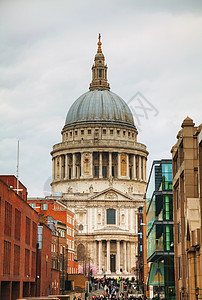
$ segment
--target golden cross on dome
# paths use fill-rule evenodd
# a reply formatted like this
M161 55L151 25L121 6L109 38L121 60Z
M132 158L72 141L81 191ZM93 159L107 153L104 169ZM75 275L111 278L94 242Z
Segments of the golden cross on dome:
M97 44L98 46L98 50L97 51L98 53L102 53L101 44L102 46L101 40L100 42L101 36L100 32L98 38L98 40L99 40Z

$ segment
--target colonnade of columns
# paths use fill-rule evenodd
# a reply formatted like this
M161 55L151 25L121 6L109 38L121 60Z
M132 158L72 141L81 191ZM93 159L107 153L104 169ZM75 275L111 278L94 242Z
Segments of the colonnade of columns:
M80 153L65 154L57 156L52 158L52 174L53 180L66 180L84 178L122 178L134 180L146 181L146 157L141 155L123 153L115 152L86 152L82 153L78 152Z
M99 271L98 273L100 274L105 273L110 274L113 272L117 274L126 273L124 274L130 273L131 269L130 258L129 249L130 251L130 242L117 240L112 242L116 242L116 250L112 250L111 247L111 241L109 240L98 240L100 241L96 241L96 247L98 247L98 251L95 248L97 254L97 252L98 252L97 265ZM112 270L112 267L110 261L110 255L114 256L115 260L115 270ZM105 255L104 248L103 246L105 242L106 244L106 256ZM104 260L105 256L106 258L104 262ZM122 258L123 260L120 259Z

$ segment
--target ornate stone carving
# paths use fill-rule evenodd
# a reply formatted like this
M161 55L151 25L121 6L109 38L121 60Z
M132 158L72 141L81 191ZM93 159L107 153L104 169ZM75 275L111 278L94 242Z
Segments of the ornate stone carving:
M105 199L111 199L109 200L113 199L111 200L116 199L118 198L118 197L116 193L114 192L109 192L105 195Z

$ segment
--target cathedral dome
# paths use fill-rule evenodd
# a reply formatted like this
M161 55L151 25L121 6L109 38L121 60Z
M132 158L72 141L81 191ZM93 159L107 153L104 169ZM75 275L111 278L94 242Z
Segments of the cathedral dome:
M78 98L73 104L69 110L66 118L65 127L86 122L92 123L93 122L111 122L134 127L134 122L132 114L127 104L123 100L123 99L114 93L110 91L106 90L99 90L95 89L85 93Z
M136 129L134 123L133 116L130 109L123 99L114 93L110 91L110 86L107 80L107 66L105 63L105 58L102 52L101 44L102 46L100 39L101 37L99 33L99 39L97 52L95 56L94 63L92 67L92 81L90 84L89 91L80 96L73 104L70 108L66 118L64 129L72 125L77 125L85 123L111 123L119 125L124 125Z

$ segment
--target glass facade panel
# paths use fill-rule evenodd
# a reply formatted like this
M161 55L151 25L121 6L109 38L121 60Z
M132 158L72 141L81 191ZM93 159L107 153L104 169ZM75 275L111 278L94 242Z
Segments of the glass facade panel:
M149 208L146 218L147 220L147 234L148 234L155 220L155 195L154 195Z
M172 164L162 164L162 186L163 190L172 190Z
M147 257L149 258L156 250L156 226L155 224L149 235L147 239Z

